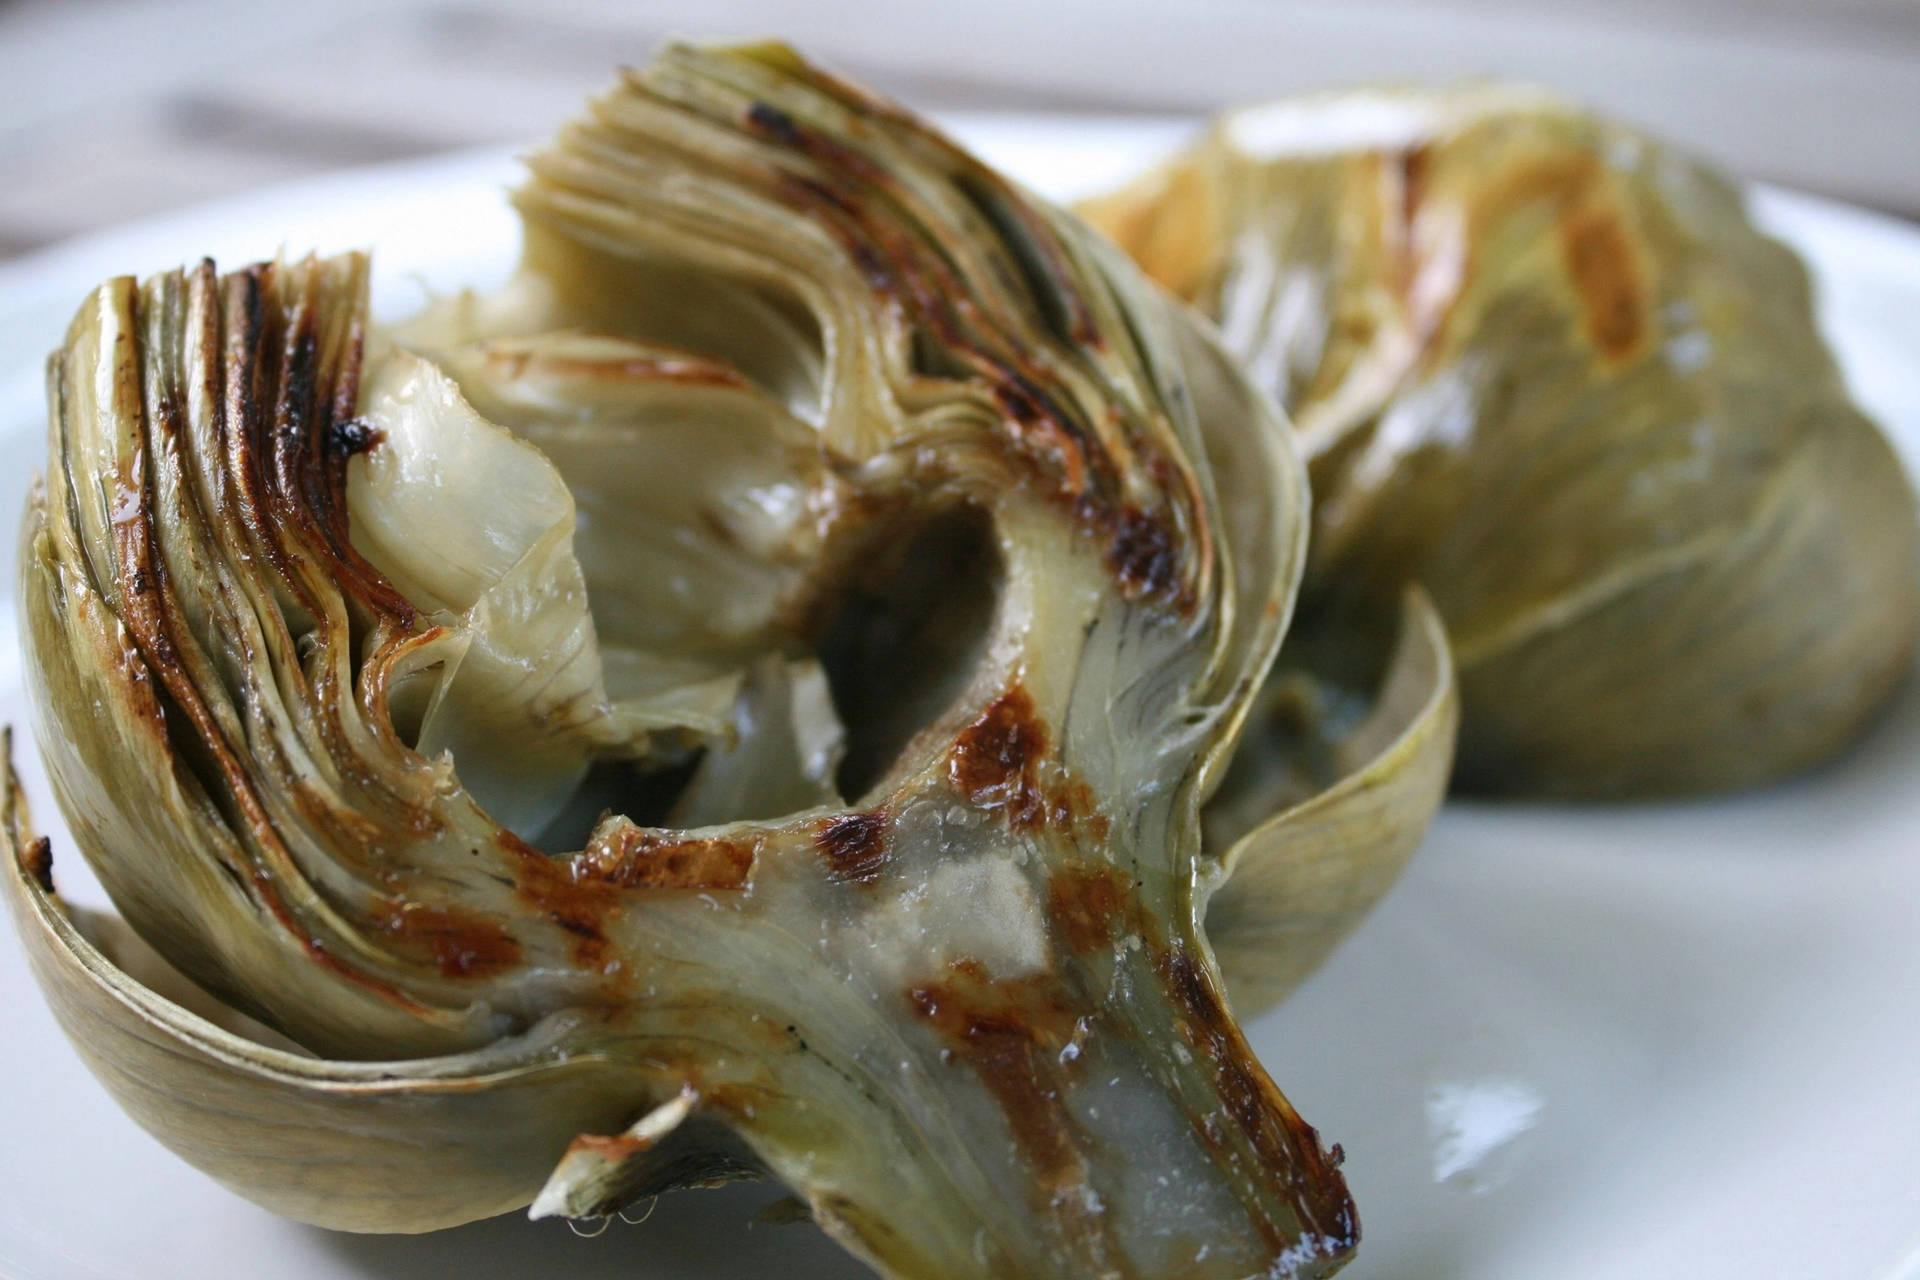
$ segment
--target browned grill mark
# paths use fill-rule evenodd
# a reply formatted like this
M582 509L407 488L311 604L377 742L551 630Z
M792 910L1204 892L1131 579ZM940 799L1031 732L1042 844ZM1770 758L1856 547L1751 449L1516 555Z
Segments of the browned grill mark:
M181 713L180 732L206 747L214 773L204 781L221 787L259 838L260 852L248 844L248 866L235 869L270 915L317 965L405 1010L425 1011L420 1003L391 984L342 959L287 900L273 864L292 860L259 797L252 766L258 765L230 743L205 699L179 646L194 643L154 537L155 495L146 451L179 436L185 417L177 398L181 388L157 381L142 389L135 335L143 332L143 297L130 279L116 282L123 338L116 356L115 409L140 425L139 444L113 479L116 487L112 574L120 619L133 643L122 656L122 690L141 719L165 727L160 689ZM207 366L195 359L222 313L216 305L207 306L209 333L182 335L190 347L178 364L184 374L225 389L215 428L228 434L226 462L233 464L232 439L267 429L258 405L282 371L257 351L269 311L256 278L266 267L218 282L208 261L192 277L168 277L160 286L199 292L210 305L221 294L229 308L223 357ZM248 479L265 483L257 454L241 450ZM242 519L259 516L243 504Z
M1056 869L1049 882L1049 908L1055 931L1073 953L1085 955L1113 942L1119 930L1120 918L1128 901L1123 877L1115 868L1103 863L1075 861Z
M1302 1226L1345 1251L1358 1243L1358 1216L1335 1160L1322 1147L1317 1132L1300 1118L1261 1067L1229 1014L1215 985L1187 949L1176 943L1158 954L1155 965L1172 1002L1181 1013L1175 1025L1199 1060L1208 1065L1227 1116L1258 1160L1298 1193L1294 1201ZM1195 1130L1209 1147L1219 1151L1228 1142L1212 1116L1195 1117ZM1251 1215L1272 1247L1279 1250L1288 1244L1279 1226L1262 1213Z
M1122 463L1060 388L1057 376L998 334L966 282L939 249L868 210L866 198L891 199L891 180L866 158L765 103L755 103L745 114L748 130L818 161L824 178L782 170L773 181L774 194L824 223L875 294L900 306L908 321L944 346L956 364L983 380L1005 417L1009 436L1044 491L1108 543L1106 561L1127 598L1164 597L1186 613L1194 602L1184 571L1186 523L1123 501ZM1070 326L1086 351L1095 348L1089 310L1068 279L1058 250L1031 210L1008 193L1007 214L1038 239L1044 273L1057 281ZM1132 433L1125 446L1134 463L1165 490L1169 503L1198 501L1192 478L1180 465ZM1205 563L1212 548L1202 544L1196 558Z
M1048 825L1061 831L1084 836L1097 843L1105 843L1111 831L1111 820L1101 811L1090 787L1080 781L1061 781L1048 787L1046 817Z
M1423 142L1401 152L1399 158L1401 206L1399 211L1402 225L1410 237L1421 206L1425 200L1430 176L1432 153L1430 143Z
M1060 992L1058 979L1046 975L1010 980L995 980L978 961L962 960L950 965L944 980L915 985L907 991L908 1001L954 1058L970 1068L995 1100L1035 1176L1031 1196L1036 1209L1051 1216L1084 1258L1102 1266L1111 1253L1105 1224L1073 1190L1087 1186L1088 1166L1063 1098L1068 1086L1057 1057L1074 1033L1074 1020Z
M1132 599L1177 596L1184 582L1184 559L1179 538L1164 516L1129 509L1116 518L1106 562L1125 593Z
M324 318L345 332L322 344L320 296L322 270L317 263L302 271L276 263L256 264L216 279L211 262L204 262L192 288L209 296L210 327L217 326L222 357L211 381L224 391L213 446L222 452L237 520L277 580L308 614L322 619L335 592L359 602L403 631L413 627L415 609L350 543L345 496L348 452L335 447L334 424L350 422L361 371L364 321L363 299L357 296Z
M344 805L329 790L297 778L286 785L286 793L303 822L332 848L344 864L359 866L376 875L385 885L397 885L400 874L390 863L390 841L395 833L393 826L379 817ZM407 822L402 829L409 834L428 838L437 828L437 822ZM433 818L430 811L416 806L402 816Z
M1032 827L1045 816L1046 800L1039 781L1039 767L1050 746L1046 725L1039 719L1031 696L1021 684L1014 683L957 736L947 756L950 782L978 807L1001 813L1015 827Z
M599 966L606 956L605 920L619 908L617 885L591 872L582 875L579 861L565 862L552 858L504 829L495 838L496 846L513 857L514 887L518 895L570 935L570 951L576 962L589 967Z
M277 510L278 474L268 472L269 462L277 462L274 411L279 405L280 309L267 304L278 299L279 274L275 264L256 264L215 280L210 261L202 266L207 289L219 291L219 306L209 308L220 326L224 399L217 427L238 519L280 582L311 612L315 603L289 553L282 521L303 520L303 504L291 504L301 512Z
M617 1165L650 1149L655 1142L645 1137L623 1133L618 1135L580 1134L573 1138L563 1156L563 1160L579 1156L590 1156L611 1165Z
M1049 733L1026 689L1016 682L958 734L947 755L950 783L981 809L1002 815L1016 829L1033 829L1044 825L1070 837L1105 841L1112 827L1088 785L1073 778L1061 763L1049 757Z
M519 962L522 952L518 941L498 922L447 907L387 899L376 906L372 914L374 927L384 934L390 948L402 958L430 961L447 978L483 978L505 971Z
M20 850L19 859L22 871L32 879L45 894L52 895L56 892L52 875L53 863L50 839L42 836L33 839Z
M828 819L821 824L814 837L815 843L828 862L830 879L841 882L869 883L878 878L888 859L886 814L884 810L871 810L843 815Z
M349 459L359 454L373 450L385 441L385 433L373 427L363 419L354 417L333 423L327 435L328 453Z
M1104 350L1106 337L1092 321L1089 307L1066 264L1060 240L1039 210L1016 192L1004 178L934 135L929 136L943 151L944 165L954 184L1005 247L1013 269L1011 283L1025 290L1038 310L1047 320L1049 329L1065 341L1090 350Z
M606 922L623 909L625 890L686 891L736 891L747 886L760 848L755 838L689 839L672 833L622 824L596 835L585 851L570 859L553 858L505 830L496 835L495 845L512 856L516 892L571 936L571 952L583 965L598 966L607 956Z
M496 838L496 845L514 856L515 892L568 934L571 953L582 966L599 967L608 957L607 922L625 908L625 890L711 892L739 890L747 885L758 855L758 841L750 838L689 839L675 834L623 824L594 838L585 851L570 860L551 857L504 830Z
M986 366L992 392L1008 422L1019 428L1017 435L1028 448L1043 447L1056 461L1061 473L1053 482L1060 495L1073 498L1087 493L1095 487L1110 488L1112 479L1103 473L1095 476L1093 468L1108 460L1085 440L1086 432L1057 401L1030 378L1009 366L995 362ZM1104 510L1104 500L1089 504L1094 511Z
M1420 209L1427 196L1432 163L1431 144L1423 143L1380 158L1381 167L1393 176L1386 195L1393 200L1389 205L1384 200L1380 215L1383 222L1384 268L1389 288L1408 305L1410 316L1418 326L1423 317L1413 316L1413 285L1419 274L1420 262L1415 232Z
M1623 201L1607 181L1600 157L1584 151L1532 155L1478 184L1473 191L1465 242L1469 256L1465 274L1471 279L1479 251L1491 239L1500 221L1537 202L1552 220L1563 267L1581 311L1583 332L1604 361L1619 364L1641 351L1651 329L1651 300Z
M346 503L346 468L351 455L330 449L335 423L350 423L360 381L365 316L359 298L346 316L329 315L330 325L345 325L345 336L327 334L340 349L330 352L322 381L316 364L322 353L318 294L324 271L315 261L301 274L301 292L290 298L286 271L278 266L257 269L280 301L279 311L292 310L291 328L284 340L278 397L263 398L261 428L268 435L254 446L271 450L275 482L264 498L274 519L273 536L314 556L326 580L410 630L415 610L351 544ZM312 613L321 614L324 606L303 582L289 582Z
M609 836L597 837L575 865L594 881L619 888L724 891L745 887L757 856L756 840L731 838L689 839L671 832L621 825Z
M1582 204L1561 218L1558 233L1567 274L1583 306L1586 334L1605 360L1622 362L1636 353L1648 328L1646 313L1649 303L1630 232L1614 210L1598 204Z
M581 1133L572 1138L558 1164L562 1164L577 1157L595 1160L614 1166L623 1164L657 1146L672 1128L656 1137L632 1133L630 1125L628 1131L609 1135ZM713 1099L702 1092L696 1096L690 1086L684 1086L680 1099L710 1105Z
M888 172L862 154L822 132L802 125L786 112L767 103L756 101L747 110L745 121L750 130L778 144L811 156L825 168L877 186L890 186L893 180Z

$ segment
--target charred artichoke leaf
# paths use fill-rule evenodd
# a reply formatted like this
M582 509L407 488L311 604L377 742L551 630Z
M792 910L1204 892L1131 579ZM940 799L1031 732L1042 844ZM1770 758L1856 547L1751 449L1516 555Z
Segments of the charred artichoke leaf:
M1076 221L1009 184L892 105L771 48L673 51L624 81L531 162L522 276L494 299L460 299L389 335L368 333L360 256L111 281L83 308L51 369L51 463L22 542L22 608L38 738L68 826L127 920L186 979L305 1051L240 1039L127 978L59 910L43 844L14 829L7 881L43 980L103 1081L176 1150L264 1204L335 1227L420 1230L534 1199L543 1212L600 1212L661 1188L765 1171L791 1186L823 1227L888 1276L1319 1276L1346 1260L1358 1228L1335 1163L1261 1070L1230 1014L1201 922L1226 854L1204 848L1200 820L1285 632L1304 559L1305 477L1286 428L1197 322ZM233 1118L181 1114L211 1062ZM584 795L615 797L564 839Z
M1854 406L1812 320L1807 273L1793 253L1752 226L1740 189L1688 156L1534 89L1481 83L1442 90L1369 90L1313 96L1230 112L1170 163L1081 209L1155 276L1220 323L1228 347L1291 414L1309 457L1315 498L1312 556L1301 609L1389 619L1403 583L1420 582L1432 596L1453 641L1464 707L1457 781L1472 790L1605 797L1708 791L1765 782L1815 763L1848 742L1910 666L1920 602L1914 493L1887 441Z

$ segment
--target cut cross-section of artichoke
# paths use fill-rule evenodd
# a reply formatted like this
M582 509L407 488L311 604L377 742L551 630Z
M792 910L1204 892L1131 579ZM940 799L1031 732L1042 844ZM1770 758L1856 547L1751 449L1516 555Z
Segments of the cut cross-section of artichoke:
M1247 867L1251 892L1219 897L1248 999L1268 1000L1306 971L1389 882L1433 809L1452 743L1450 667L1418 599L1397 652L1371 659L1378 714L1306 727L1332 789L1303 806L1286 770L1299 727L1249 719L1286 628L1305 553L1306 481L1285 426L1194 320L1097 239L895 109L772 48L669 51L532 160L522 275L498 296L449 300L388 334L369 331L360 256L108 282L82 310L51 369L52 461L23 538L22 606L41 748L72 833L128 921L182 978L177 1002L111 921L66 910L8 773L5 880L38 974L84 1056L132 1114L194 1163L278 1212L353 1230L427 1230L534 1201L536 1213L601 1214L663 1189L768 1173L791 1186L824 1228L888 1276L1317 1276L1341 1265L1358 1231L1337 1163L1269 1081L1236 1025L1202 924L1215 889ZM1201 807L1217 789L1231 810L1207 845ZM1244 729L1258 763L1229 766Z

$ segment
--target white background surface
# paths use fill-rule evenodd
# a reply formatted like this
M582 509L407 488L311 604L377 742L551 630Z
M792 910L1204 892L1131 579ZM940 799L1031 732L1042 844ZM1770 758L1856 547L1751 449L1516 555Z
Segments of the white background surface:
M0 257L129 219L298 176L463 147L545 136L618 62L640 63L663 37L780 37L925 109L1199 113L1239 101L1364 80L1503 75L1540 80L1711 155L1746 175L1920 216L1920 0L1021 0L901 3L897 0L0 0Z
M1366 1233L1353 1280L1753 1280L1914 1280L1920 1268L1920 688L1911 683L1866 740L1833 766L1786 786L1730 800L1621 809L1449 805L1402 883L1343 951L1284 1008L1249 1028L1254 1045L1301 1112L1343 1148ZM568 1277L849 1277L864 1274L809 1227L745 1226L774 1188L687 1193L664 1200L650 1221L583 1242L561 1225L508 1217L422 1238L350 1237L274 1219L179 1163L118 1112L60 1037L6 928L0 936L0 1271L11 1280L196 1280L214 1274L301 1280ZM85 289L113 271L151 271L212 251L230 263L276 250L376 248L376 307L391 316L419 298L411 272L443 288L500 278L510 266L517 234L501 195L513 163L487 152L276 191L115 233L0 270L0 563L9 563L21 492L43 457L40 363ZM1892 428L1913 466L1920 436L1920 234L1880 219L1793 197L1768 197L1763 212L1820 266L1824 310L1862 400ZM963 122L962 131L993 159L1058 195L1112 180L1178 134L1173 124L998 119ZM21 754L38 816L55 834L56 875L86 900L84 869L60 833L31 748ZM22 721L18 658L0 642L0 718Z

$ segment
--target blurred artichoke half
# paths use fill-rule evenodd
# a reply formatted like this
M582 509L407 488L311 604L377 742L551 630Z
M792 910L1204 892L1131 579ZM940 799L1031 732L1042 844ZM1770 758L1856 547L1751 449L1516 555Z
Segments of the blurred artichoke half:
M22 609L39 744L71 832L131 926L65 905L8 769L5 883L39 980L83 1057L139 1122L236 1191L295 1218L355 1230L427 1230L514 1208L592 1218L659 1190L771 1173L794 1189L818 1223L887 1276L1319 1276L1340 1266L1358 1235L1338 1164L1265 1076L1227 1008L1265 1005L1308 971L1395 877L1437 804L1449 767L1456 704L1439 621L1416 591L1393 632L1303 648L1274 667L1305 558L1307 490L1290 431L1201 326L1080 223L1020 191L902 112L774 47L672 50L616 87L530 163L522 271L497 295L452 297L390 333L369 327L362 256L110 280L83 307L50 367L51 463L22 539Z
M1311 558L1300 609L1343 632L1389 614L1405 582L1423 583L1447 624L1464 702L1456 780L1473 790L1606 797L1710 791L1764 782L1820 761L1851 738L1911 665L1920 598L1914 495L1897 459L1874 425L1855 409L1812 320L1807 276L1796 256L1750 224L1739 189L1688 157L1534 89L1477 84L1450 89L1332 93L1231 112L1170 163L1082 209L1160 281L1219 322L1228 348L1292 416L1309 461L1315 498Z

